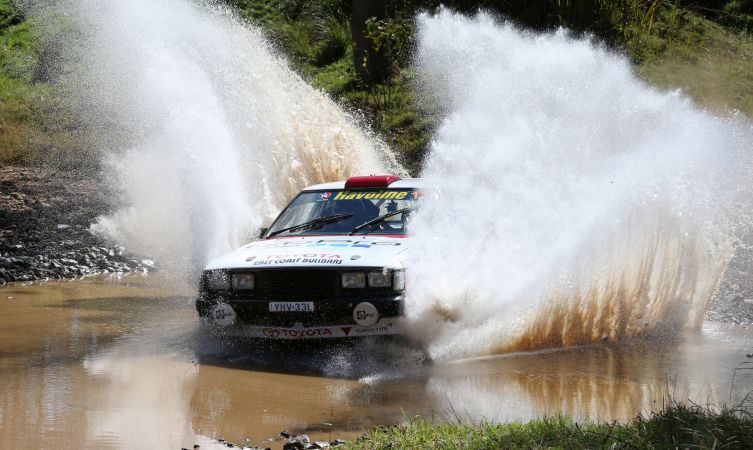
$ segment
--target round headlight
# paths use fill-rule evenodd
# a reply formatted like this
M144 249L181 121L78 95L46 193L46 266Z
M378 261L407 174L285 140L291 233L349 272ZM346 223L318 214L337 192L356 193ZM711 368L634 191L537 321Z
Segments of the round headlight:
M364 288L366 279L365 273L361 272L351 272L349 273L343 273L341 277L342 283L342 288Z

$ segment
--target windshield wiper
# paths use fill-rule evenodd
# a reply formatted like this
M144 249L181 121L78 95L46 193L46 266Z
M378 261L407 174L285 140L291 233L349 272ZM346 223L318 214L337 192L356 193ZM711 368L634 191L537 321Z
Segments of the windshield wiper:
M406 207L377 217L371 220L361 224L352 229L348 234L352 235L358 231L366 227L375 225L386 221L389 217L410 211L414 207Z
M326 224L332 223L354 216L350 213L345 214L337 214L335 215L317 218L300 224L278 230L275 231L269 234L267 237L271 237L284 232L289 231L294 231L299 229L316 228L320 228Z

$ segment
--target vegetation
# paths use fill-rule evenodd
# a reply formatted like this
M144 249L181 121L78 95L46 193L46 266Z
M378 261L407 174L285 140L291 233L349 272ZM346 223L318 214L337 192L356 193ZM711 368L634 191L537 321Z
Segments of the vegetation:
M405 425L389 427L377 427L369 434L350 444L349 449L452 449L539 448L578 449L607 448L614 449L641 449L712 448L741 449L753 448L753 417L745 410L726 410L714 412L695 405L674 404L647 417L638 417L628 424L612 423L591 423L579 424L565 417L548 417L524 423L518 422L499 424L484 422L477 425L447 424L431 424L422 419L414 419Z
M348 107L363 113L370 124L402 158L406 166L414 173L419 170L436 122L425 112L419 109L413 84L414 74L410 67L410 53L416 12L433 10L441 4L470 14L482 9L509 18L526 27L544 31L563 25L579 33L589 33L608 45L626 53L637 65L636 73L660 87L684 89L702 105L721 112L733 108L753 117L753 39L750 34L753 15L753 0L702 0L686 3L679 0L509 0L505 2L486 0L394 0L386 2L386 17L372 18L366 22L367 37L371 39L376 50L385 51L388 56L388 78L380 83L360 78L354 65L351 41L351 1L341 0L225 0L237 6L243 16L265 28L280 50L290 58L295 68L315 86L328 93Z
M365 118L367 123L396 151L410 171L418 173L436 123L429 113L419 110L410 61L416 12L433 10L440 4L469 13L483 9L533 29L546 30L565 25L576 33L588 33L606 44L626 53L636 64L636 73L660 87L682 87L702 105L720 111L735 108L753 117L753 0L568 0L372 0L383 5L383 15L366 19L357 29L364 31L371 53L354 58L351 0L221 0L236 8L241 16L264 29L278 49L308 81ZM31 25L11 0L0 0L0 161L64 165L83 160L81 152L90 152L91 145L80 131L80 122L54 94L55 72L51 58L55 43L42 43ZM383 77L364 77L364 65L380 63ZM385 58L369 58L378 52Z
M0 162L31 163L42 162L59 166L78 165L87 146L76 134L77 121L56 94L52 83L54 79L54 64L49 59L49 48L45 48L29 22L11 0L0 0Z

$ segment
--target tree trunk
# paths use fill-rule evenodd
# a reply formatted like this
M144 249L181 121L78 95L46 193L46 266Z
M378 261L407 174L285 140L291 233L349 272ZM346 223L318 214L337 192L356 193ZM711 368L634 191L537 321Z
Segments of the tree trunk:
M372 40L366 37L366 21L374 16L378 21L386 18L386 0L352 0L351 9L351 29L353 45L353 56L356 73L363 81L369 84L374 84L385 80L389 74L389 61L387 50L383 47L377 52L374 48Z

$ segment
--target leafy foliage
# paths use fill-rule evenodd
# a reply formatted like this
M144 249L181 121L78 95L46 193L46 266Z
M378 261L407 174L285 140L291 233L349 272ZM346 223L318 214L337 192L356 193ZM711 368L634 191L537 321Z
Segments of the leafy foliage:
M349 108L362 112L368 123L401 156L405 165L415 174L419 171L437 121L429 112L418 108L410 67L415 15L419 12L435 10L441 5L472 14L479 10L489 11L533 29L544 30L564 25L578 33L590 33L608 45L622 49L638 64L648 69L639 71L650 78L672 86L673 77L689 75L680 85L694 92L707 92L706 86L718 86L718 81L705 76L702 81L694 82L690 68L665 70L661 64L671 55L673 67L682 53L690 65L693 59L718 45L725 45L721 37L710 43L702 36L723 28L707 19L726 24L745 22L753 0L705 0L683 3L679 0L508 0L504 2L489 0L392 0L387 3L387 18L366 20L367 35L380 49L385 48L390 58L390 79L375 85L368 85L358 78L353 67L349 20L350 0L225 0L238 6L244 15L267 30L271 38L313 84L339 99ZM717 66L736 80L746 77L741 72L752 67L737 64L733 55L717 61ZM732 106L748 111L743 91L748 82L731 83L738 87L723 96ZM737 51L745 53L749 47L747 36L728 38L739 43ZM740 67L740 71L724 69L732 66Z

